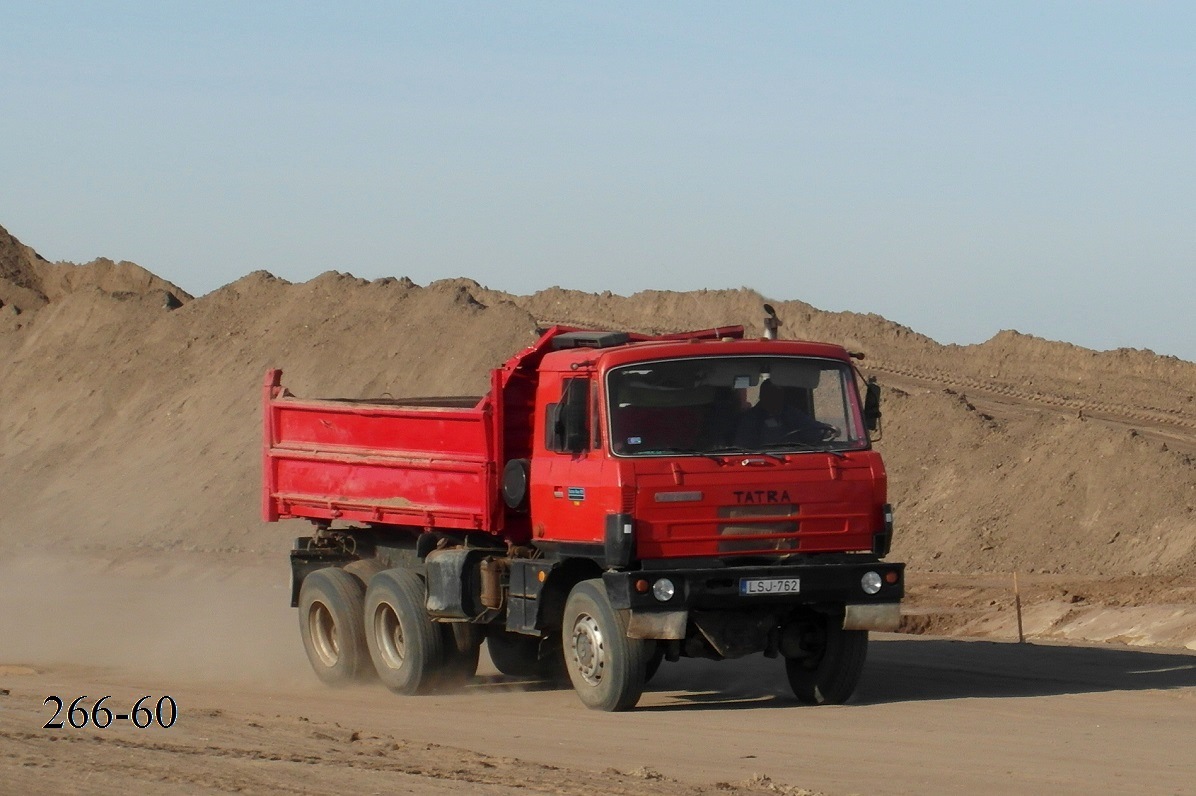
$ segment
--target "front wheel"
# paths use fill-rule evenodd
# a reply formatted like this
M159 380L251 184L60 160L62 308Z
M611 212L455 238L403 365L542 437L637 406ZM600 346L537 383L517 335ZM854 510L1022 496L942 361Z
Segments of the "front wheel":
M825 617L808 635L807 656L786 659L785 664L789 682L798 700L809 705L842 704L851 697L860 679L867 654L868 630L843 630L840 621L835 618Z
M566 602L561 634L566 668L573 685L582 702L589 708L606 711L624 711L635 706L643 692L650 652L647 641L627 638L625 622L612 606L602 579L593 579L578 583L571 592Z
M435 687L438 670L444 661L444 641L441 630L434 625L425 609L425 588L422 580L412 572L400 568L379 572L372 578L366 591L365 606L366 639L369 651L380 680L392 691L407 695L425 693Z

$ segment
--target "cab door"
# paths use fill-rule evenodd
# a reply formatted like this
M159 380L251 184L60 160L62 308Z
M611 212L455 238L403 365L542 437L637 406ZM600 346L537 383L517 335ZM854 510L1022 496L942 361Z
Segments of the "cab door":
M541 389L547 390L543 425L537 431L536 451L533 458L531 499L533 542L558 543L563 554L597 557L602 555L607 514L619 510L617 470L603 451L597 383L590 373L570 372L552 384L542 380Z

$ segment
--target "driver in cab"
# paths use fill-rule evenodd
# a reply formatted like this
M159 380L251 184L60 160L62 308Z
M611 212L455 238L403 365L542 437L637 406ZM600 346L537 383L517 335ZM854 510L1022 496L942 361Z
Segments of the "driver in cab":
M744 411L739 420L734 439L735 446L751 450L784 443L816 444L833 438L838 433L834 427L818 421L796 408L786 403L783 389L770 379L765 379L760 384L757 404Z

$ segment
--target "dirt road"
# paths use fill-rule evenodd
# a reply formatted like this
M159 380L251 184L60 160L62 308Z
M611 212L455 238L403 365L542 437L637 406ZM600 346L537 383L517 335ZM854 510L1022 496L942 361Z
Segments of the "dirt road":
M256 567L203 571L196 563L166 573L137 562L73 570L52 589L32 588L46 568L42 562L0 572L0 640L0 777L0 792L124 792L140 786L167 793L281 792L542 793L832 793L1186 793L1196 788L1196 757L1190 752L1196 701L1196 655L1132 650L1004 644L888 636L876 640L857 700L844 708L803 708L789 698L780 664L760 657L722 664L688 661L665 665L635 712L611 715L585 711L571 691L539 688L498 677L485 659L479 681L461 692L418 698L396 698L376 685L331 692L315 684L300 650L293 612L285 606L285 582ZM124 711L145 694L174 697L179 715L174 727L140 730L121 720L104 729L44 729L54 710L45 697L111 697L105 706Z

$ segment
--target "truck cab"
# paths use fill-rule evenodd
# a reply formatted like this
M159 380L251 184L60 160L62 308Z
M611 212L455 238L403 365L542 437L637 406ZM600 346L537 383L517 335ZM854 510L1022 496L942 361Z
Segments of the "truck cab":
M541 364L536 406L543 433L537 436L531 470L532 539L540 544L593 543L608 514L628 514L634 519L635 539L627 549L633 559L784 557L802 553L864 551L887 553L884 520L887 480L881 457L871 447L847 352L828 345L790 342L704 341L695 343L628 347L608 352L575 349L548 354Z

